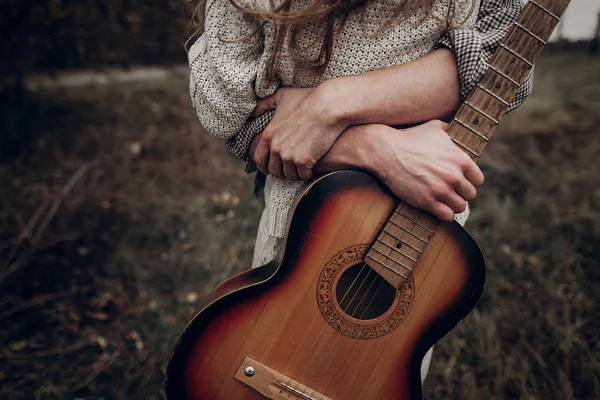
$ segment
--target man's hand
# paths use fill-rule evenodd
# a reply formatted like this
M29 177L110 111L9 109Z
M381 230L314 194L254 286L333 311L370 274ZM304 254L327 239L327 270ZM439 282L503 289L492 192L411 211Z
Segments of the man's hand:
M474 161L454 144L445 131L449 125L441 121L435 120L418 126L399 131L386 127L381 132L381 142L376 150L373 162L373 172L401 199L416 207L430 212L442 221L451 222L455 213L464 212L467 202L476 196L476 188L482 185L484 180L483 174Z
M445 131L448 125L440 121L434 120L418 126L402 130L398 130L385 125L374 124L350 127L341 135L332 148L315 166L315 171L320 173L349 168L360 168L368 170L379 178L399 198L416 207L431 213L439 219L448 222L452 221L455 214L465 210L467 202L475 197L477 188L484 182L483 174L476 164L461 150L453 143Z
M250 155L260 171L265 174L270 174L278 178L294 180L311 178L313 174L312 169L317 162L332 146L336 140L349 125L332 113L331 103L327 102L325 92L318 87L309 89L287 88L279 89L273 96L260 100L252 116L258 116L271 109L275 109L274 117L262 133L254 139L250 151Z

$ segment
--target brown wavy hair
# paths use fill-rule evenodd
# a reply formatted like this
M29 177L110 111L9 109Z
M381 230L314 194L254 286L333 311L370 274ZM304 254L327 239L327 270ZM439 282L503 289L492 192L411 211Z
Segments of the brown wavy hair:
M261 22L257 30L246 37L238 40L244 40L258 33L266 23L270 22L274 24L276 30L274 48L269 60L267 74L269 82L273 82L275 66L280 58L284 56L283 51L283 42L288 33L292 34L292 44L296 41L297 27L308 22L318 22L323 21L325 25L325 32L318 56L309 62L310 66L321 72L326 69L330 61L335 37L344 26L350 13L367 5L371 0L314 0L312 4L301 10L291 10L292 3L296 0L285 0L276 8L272 10L256 10L241 6L234 0L214 0L218 1L229 1L232 5L243 13L253 17ZM448 10L445 16L434 15L433 10L435 0L390 0L388 1L399 1L393 13L374 35L375 36L388 29L401 20L399 18L403 12L413 12L422 7L425 12L421 21L431 17L437 19L446 24L448 29L460 26L464 21L458 22L454 21L455 17L456 0L448 0ZM192 9L192 23L195 28L195 36L202 32L204 23L207 0L202 0ZM336 31L335 27L337 19L341 18L340 30ZM473 0L470 13L465 17L465 21L473 10L476 2Z

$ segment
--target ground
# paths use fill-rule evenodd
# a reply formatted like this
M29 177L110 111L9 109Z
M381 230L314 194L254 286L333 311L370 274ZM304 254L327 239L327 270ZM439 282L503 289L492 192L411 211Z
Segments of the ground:
M200 298L220 280L248 268L262 201L252 194L253 177L244 174L242 164L226 156L222 144L202 132L188 98L185 76L171 80L37 94L28 102L18 123L20 140L0 143L13 149L0 165L0 399L163 399L162 382L169 351ZM467 228L483 248L489 273L484 294L476 309L435 348L433 365L425 384L426 399L600 399L599 303L600 297L600 184L598 155L600 150L600 59L576 54L546 54L537 67L534 94L522 108L507 117L480 162L487 180L474 202Z

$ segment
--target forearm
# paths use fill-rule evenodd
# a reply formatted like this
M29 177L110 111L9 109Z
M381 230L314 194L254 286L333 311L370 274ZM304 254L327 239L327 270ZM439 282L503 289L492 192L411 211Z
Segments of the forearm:
M365 169L374 172L372 166L372 158L375 154L374 146L374 141L378 139L376 131L376 125L357 125L349 128L341 135L331 148L317 163L313 168L313 172L321 174L343 169Z
M349 125L376 123L391 125L404 125L444 118L454 113L460 104L460 90L455 57L450 50L442 48L414 61L358 75L333 79L323 83L319 89L326 99L325 104L335 105L335 109L331 111L338 118L346 120Z

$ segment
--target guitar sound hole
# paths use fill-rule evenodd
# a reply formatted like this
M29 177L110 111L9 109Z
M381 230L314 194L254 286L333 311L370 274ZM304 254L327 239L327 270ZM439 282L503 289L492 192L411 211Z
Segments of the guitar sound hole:
M364 320L369 320L374 319L382 315L389 310L393 303L396 295L396 289L368 266L363 263L352 266L343 272L339 279L335 291L337 300L340 307L344 312L355 319Z

